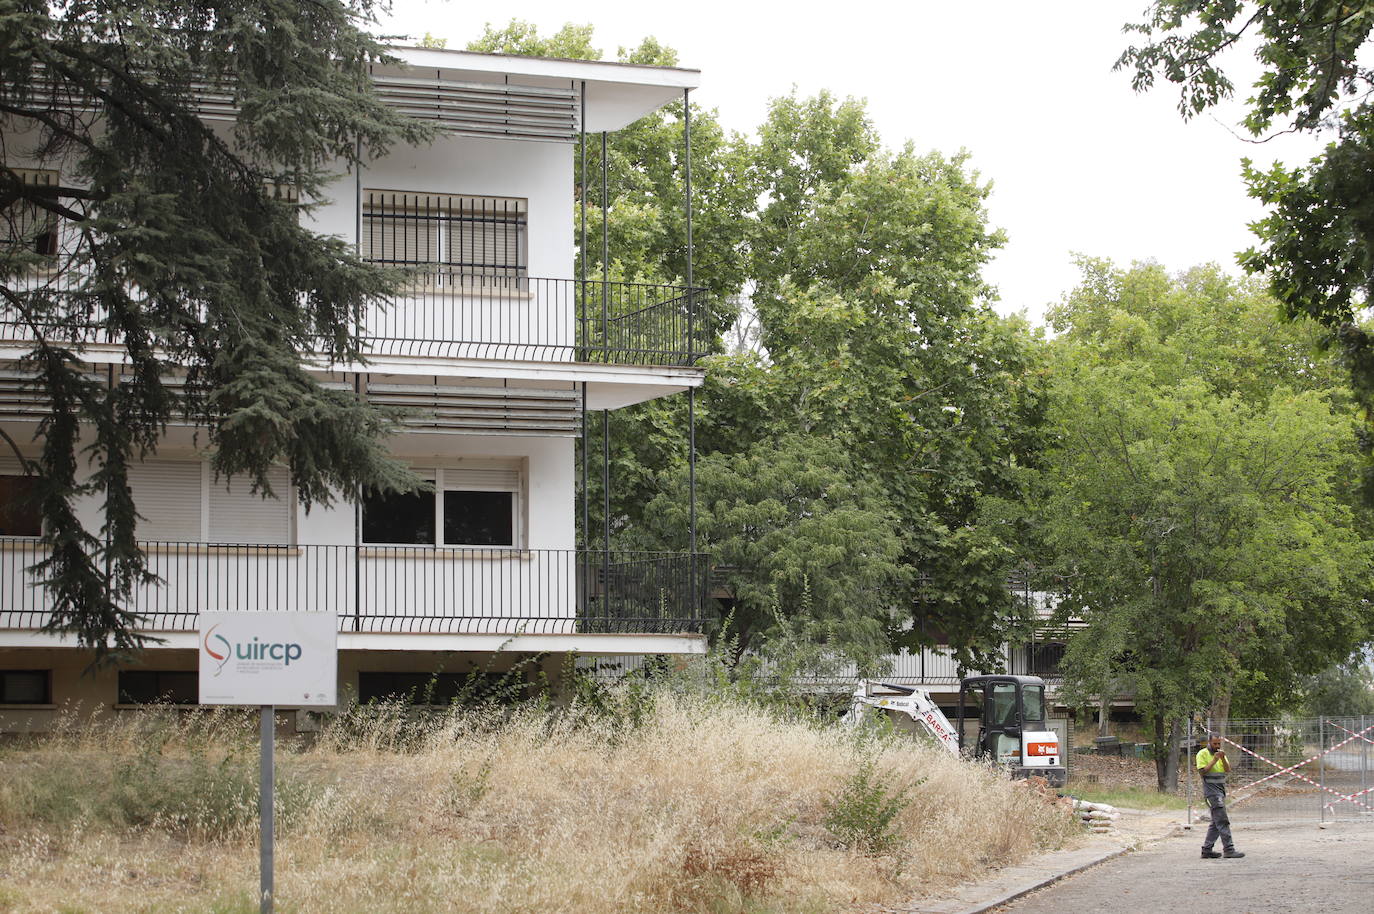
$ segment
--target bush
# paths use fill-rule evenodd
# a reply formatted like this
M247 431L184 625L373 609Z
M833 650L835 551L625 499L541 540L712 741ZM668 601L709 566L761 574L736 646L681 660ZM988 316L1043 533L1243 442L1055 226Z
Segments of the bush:
M840 846L861 851L871 855L888 854L901 848L905 841L895 826L897 818L910 804L909 792L922 783L923 779L896 789L891 788L878 777L873 762L867 760L848 780L843 788L828 802L824 825Z

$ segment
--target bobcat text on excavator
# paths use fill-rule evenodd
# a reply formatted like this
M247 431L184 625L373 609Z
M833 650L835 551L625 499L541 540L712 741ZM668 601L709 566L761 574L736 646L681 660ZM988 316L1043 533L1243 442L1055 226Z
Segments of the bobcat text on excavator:
M1053 787L1064 786L1068 776L1057 734L1046 726L1044 681L1035 676L987 675L963 678L960 684L957 725L952 724L924 689L860 679L844 720L855 725L870 713L885 713L906 730L913 725L930 735L940 745L953 754L991 760L1009 770L1013 777L1043 777ZM977 722L977 738L966 737L965 721Z

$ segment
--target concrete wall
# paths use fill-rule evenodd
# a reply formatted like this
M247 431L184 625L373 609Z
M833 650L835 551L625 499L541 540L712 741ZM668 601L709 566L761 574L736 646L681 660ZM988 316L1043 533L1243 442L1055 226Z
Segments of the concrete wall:
M89 672L91 654L84 650L64 649L0 648L0 669L47 669L52 671L52 703L48 705L0 706L0 734L51 732L62 720L77 723L112 715L139 713L138 706L118 706L118 670L111 667ZM339 653L338 693L342 705L357 699L359 672L470 673L506 673L511 671L529 683L547 682L557 695L564 684L566 660L561 656L540 657L526 654L413 651L343 651ZM197 651L150 648L144 653L142 662L124 669L196 671ZM308 718L288 711L278 719L287 722L286 730L296 729L296 721L308 728Z

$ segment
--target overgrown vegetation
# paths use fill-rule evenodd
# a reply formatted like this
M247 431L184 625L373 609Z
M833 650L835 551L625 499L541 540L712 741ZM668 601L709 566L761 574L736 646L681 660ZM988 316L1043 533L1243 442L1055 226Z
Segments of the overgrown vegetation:
M586 690L597 697L556 708L539 702L423 713L375 705L326 722L316 740L283 746L278 758L280 828L277 880L281 910L296 912L491 912L818 911L854 903L889 903L925 892L939 873L970 872L1060 844L1076 830L1061 808L986 769L893 734L856 734L794 707L771 711L762 702L708 695L672 683ZM0 911L244 911L256 881L256 763L251 715L167 711L123 716L94 727L70 727L45 739L11 744L0 752ZM918 856L901 852L914 844L929 850Z

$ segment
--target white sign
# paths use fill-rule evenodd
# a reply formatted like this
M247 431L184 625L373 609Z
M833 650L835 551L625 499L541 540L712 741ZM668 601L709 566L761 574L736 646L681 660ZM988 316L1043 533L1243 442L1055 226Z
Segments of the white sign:
M199 614L199 695L201 705L234 705L329 706L336 705L337 675L337 615L331 612L203 612Z

